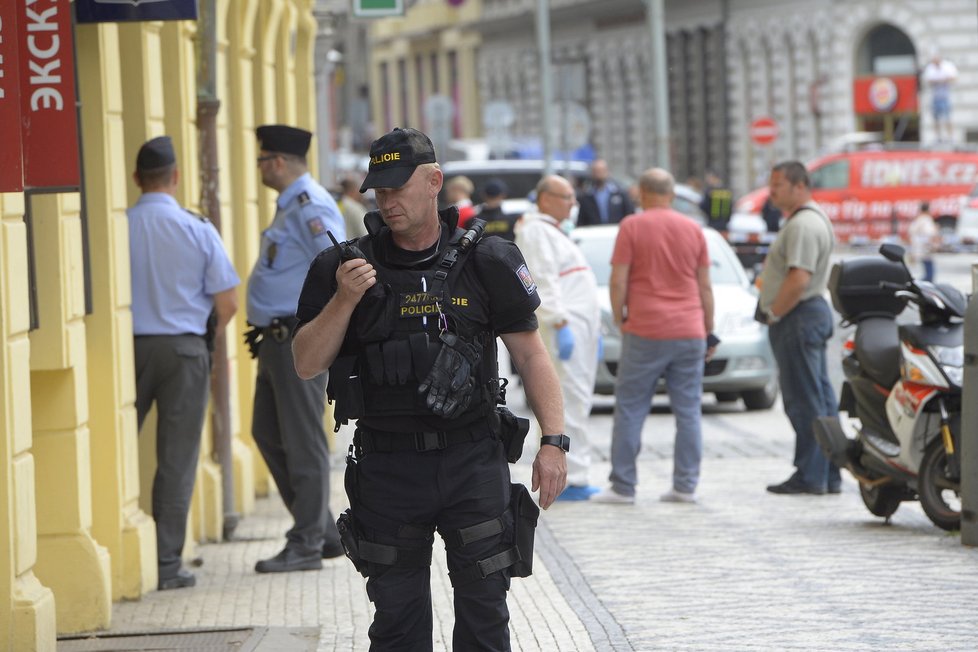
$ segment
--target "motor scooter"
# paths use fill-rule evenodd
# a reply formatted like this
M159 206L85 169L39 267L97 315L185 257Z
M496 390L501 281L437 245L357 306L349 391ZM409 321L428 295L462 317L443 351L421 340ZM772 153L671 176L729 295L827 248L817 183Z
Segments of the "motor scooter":
M951 286L915 280L904 262L904 248L886 243L880 247L881 257L858 257L835 264L828 284L834 306L843 318L843 325L855 324L855 330L845 343L842 364L845 378L840 395L839 412L847 413L856 431L855 438L848 438L839 417L822 417L815 422L815 436L823 450L834 464L849 471L858 481L863 502L872 514L889 519L903 501L919 499L923 509L933 523L946 531L960 528L960 439L963 371L963 319L966 307L965 295ZM896 318L911 303L919 312L919 322L898 324Z

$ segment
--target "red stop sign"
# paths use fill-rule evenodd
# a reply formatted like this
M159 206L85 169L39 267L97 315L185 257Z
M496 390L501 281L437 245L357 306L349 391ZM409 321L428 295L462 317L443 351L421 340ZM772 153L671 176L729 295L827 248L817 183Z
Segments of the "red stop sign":
M777 123L774 119L764 116L756 119L750 124L749 131L749 135L753 143L763 146L772 144L777 138L779 132Z

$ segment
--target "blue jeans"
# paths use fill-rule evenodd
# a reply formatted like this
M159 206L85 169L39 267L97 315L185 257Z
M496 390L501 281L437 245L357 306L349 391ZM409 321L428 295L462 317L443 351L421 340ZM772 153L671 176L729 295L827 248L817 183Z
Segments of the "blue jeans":
M935 264L933 258L923 258L922 263L924 272L924 276L923 280L930 282L934 282L935 270Z
M832 312L823 297L815 297L800 303L779 321L769 327L769 338L778 367L784 409L793 427L796 437L794 465L798 468L794 476L810 487L824 489L828 486L838 486L840 482L839 469L829 463L814 437L813 424L817 417L838 415L837 401L827 373L826 344L833 332Z
M619 494L633 496L637 482L637 457L641 447L641 434L659 378L664 376L676 427L674 450L673 489L690 494L697 488L702 453L701 418L702 380L706 347L704 339L652 340L624 333L615 390L614 422L611 449L612 470L609 477L613 490Z

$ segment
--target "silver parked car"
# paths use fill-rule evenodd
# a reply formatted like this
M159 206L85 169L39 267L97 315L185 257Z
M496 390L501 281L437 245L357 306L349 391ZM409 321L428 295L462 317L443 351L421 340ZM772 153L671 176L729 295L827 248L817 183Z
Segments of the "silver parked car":
M777 370L768 340L766 327L753 320L757 299L755 291L731 247L715 229L703 228L711 261L711 276L715 306L715 333L721 340L713 359L705 365L704 393L714 393L719 402L735 401L742 397L747 410L771 409L778 395ZM602 327L604 357L599 367L594 392L601 394L613 394L616 374L621 347L621 335L612 318L608 288L611 270L610 262L618 229L616 224L575 229L571 236L581 248L597 276L602 307Z

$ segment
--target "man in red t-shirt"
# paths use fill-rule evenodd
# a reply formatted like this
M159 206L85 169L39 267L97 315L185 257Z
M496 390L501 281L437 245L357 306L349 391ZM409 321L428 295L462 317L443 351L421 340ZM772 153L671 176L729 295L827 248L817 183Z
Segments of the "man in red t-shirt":
M611 485L590 500L609 503L634 503L637 480L636 458L641 444L641 433L659 378L664 377L676 423L674 465L672 488L659 499L668 502L694 503L702 450L700 419L704 360L711 356L715 346L706 342L713 329L713 300L707 244L701 228L691 219L671 208L675 183L671 173L655 167L642 174L639 185L642 212L625 218L621 223L613 252L610 291L613 316L622 333L622 347L615 391L616 399L611 451Z

